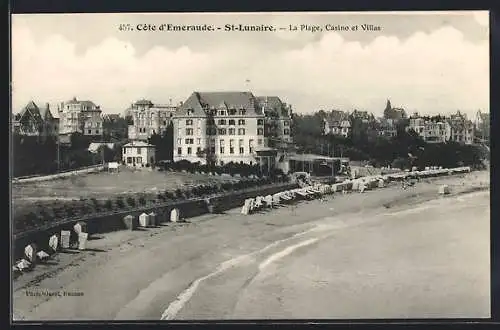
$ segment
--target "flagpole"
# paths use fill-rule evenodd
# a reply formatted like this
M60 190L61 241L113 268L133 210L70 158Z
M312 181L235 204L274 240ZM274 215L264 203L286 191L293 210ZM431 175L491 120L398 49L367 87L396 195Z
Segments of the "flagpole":
M246 87L248 91L251 91L250 85L251 81L250 79L246 79L245 82Z

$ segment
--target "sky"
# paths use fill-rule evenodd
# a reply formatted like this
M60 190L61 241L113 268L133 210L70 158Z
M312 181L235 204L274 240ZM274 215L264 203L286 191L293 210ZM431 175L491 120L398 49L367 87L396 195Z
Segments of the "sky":
M446 114L459 110L473 117L477 110L489 111L489 17L487 11L455 11L451 12L308 13L264 13L174 14L170 13L98 14L32 14L12 15L11 49L12 111L17 113L31 100L40 105L50 103L53 110L57 103L74 98L92 100L107 113L121 113L136 100L144 98L158 104L177 103L186 99L194 91L252 91L256 96L275 95L293 106L293 112L302 113L335 109L350 111L354 109L369 111L381 116L388 98L394 107L404 107L409 113ZM153 24L215 25L223 29L212 32L137 31L137 24ZM274 32L224 32L225 24L273 25L278 29ZM358 24L358 31L325 31L327 24L351 27ZM300 31L300 25L321 27L323 31ZM381 30L362 31L361 24L377 25ZM119 24L129 24L135 31L120 31ZM289 31L289 25L297 26L299 31Z

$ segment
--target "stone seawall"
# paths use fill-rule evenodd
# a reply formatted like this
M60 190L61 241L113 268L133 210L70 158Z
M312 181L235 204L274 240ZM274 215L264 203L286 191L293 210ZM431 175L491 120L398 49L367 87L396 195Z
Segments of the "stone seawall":
M14 235L13 239L14 247L14 259L23 258L24 247L29 244L34 243L42 250L48 248L49 237L55 234L60 234L61 230L70 230L74 236L73 226L80 221L84 221L87 225L87 229L90 234L103 233L127 229L123 220L126 215L131 215L137 223L140 214L154 212L159 223L169 222L171 211L175 208L179 209L180 213L182 219L192 218L203 214L209 213L205 200L208 197L202 197L179 201L172 201L164 203L147 205L139 208L123 210L85 217L68 219L63 221ZM211 204L217 206L218 211L223 211L237 207L244 203L244 199L258 195L266 195L297 187L296 183L283 183L262 186L238 191L224 193L208 196Z

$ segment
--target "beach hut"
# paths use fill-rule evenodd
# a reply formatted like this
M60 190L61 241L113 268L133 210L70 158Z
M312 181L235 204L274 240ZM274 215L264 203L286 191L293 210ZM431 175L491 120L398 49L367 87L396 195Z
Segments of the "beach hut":
M247 215L250 213L251 199L249 198L247 199L245 199L245 201L241 211L242 214Z
M61 233L61 248L64 249L69 249L70 247L70 241L71 233L70 231L62 230Z
M78 221L74 226L73 228L76 234L79 235L81 233L88 233L87 229L87 225L86 223L82 221Z
M38 251L36 255L38 259L38 260L43 261L41 262L48 260L50 256L49 254L44 251L39 251L39 253Z
M148 214L144 213L143 213L139 215L139 226L142 227L148 227L149 223L149 218Z
M58 236L54 234L49 239L49 248L55 253L57 251L58 247Z
M173 222L178 222L180 219L180 212L178 208L173 208L170 214L170 221Z
M123 222L127 230L132 230L136 229L136 224L135 219L132 215L128 215L123 218Z
M88 238L88 234L83 232L79 234L78 239L78 249L81 250L85 250Z
M32 244L27 245L24 250L24 253L26 258L29 262L34 263L36 260L37 248L36 244L32 243Z
M261 196L257 196L255 199L255 204L254 206L256 210L258 210L262 208L264 206L263 201L263 197Z
M149 223L148 226L155 226L159 225L157 216L156 215L154 211L151 211L148 216Z
M266 207L272 208L273 206L273 200L272 195L268 195L266 196L265 196L264 200L266 204Z
M448 185L442 185L440 186L438 191L440 195L443 195L450 194L450 190Z
M23 271L28 269L32 267L32 263L25 259L23 259L16 263L15 269L16 267L19 271Z

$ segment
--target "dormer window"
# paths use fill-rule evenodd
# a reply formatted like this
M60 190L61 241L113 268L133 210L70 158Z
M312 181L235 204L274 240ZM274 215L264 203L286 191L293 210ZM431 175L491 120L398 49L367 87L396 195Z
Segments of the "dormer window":
M245 115L246 114L246 110L242 108L240 108L239 113L241 115Z

